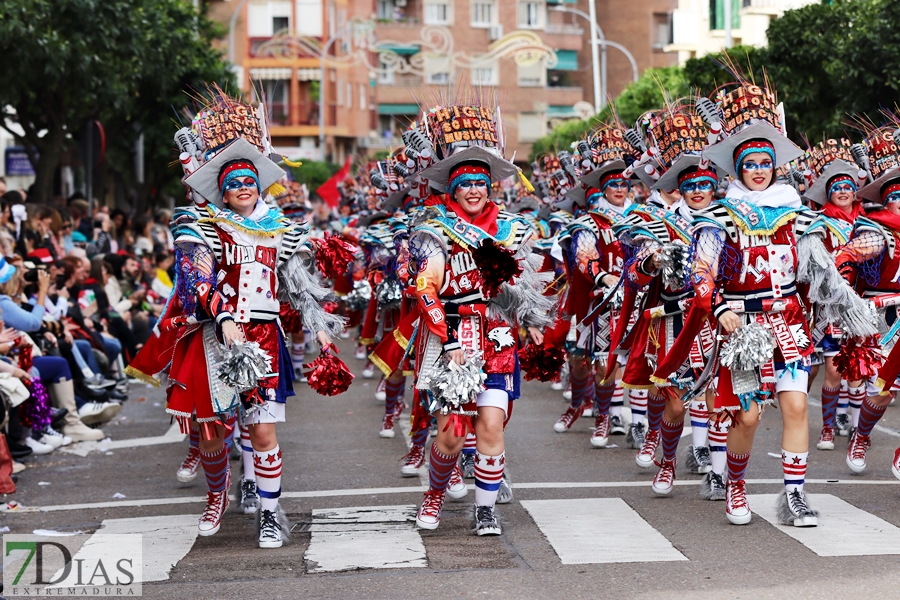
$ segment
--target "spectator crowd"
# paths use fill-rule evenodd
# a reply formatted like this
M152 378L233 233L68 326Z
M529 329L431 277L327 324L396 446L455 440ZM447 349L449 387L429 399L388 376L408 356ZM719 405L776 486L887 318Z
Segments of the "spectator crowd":
M173 241L167 225L172 213L163 209L152 215L130 215L120 209L94 208L78 193L69 198L64 208L29 202L25 191L8 189L0 177L0 428L0 493L12 493L19 473L25 469L29 456L47 454L72 442L104 440L103 426L118 414L129 390L124 368L149 338L173 287Z

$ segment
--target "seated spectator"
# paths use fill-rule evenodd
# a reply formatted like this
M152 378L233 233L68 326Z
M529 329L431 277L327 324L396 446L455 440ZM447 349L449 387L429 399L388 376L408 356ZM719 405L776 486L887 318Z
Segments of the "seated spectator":
M152 218L147 215L143 215L134 219L132 228L135 239L133 249L135 255L139 257L152 254L154 250L154 245L151 235L151 231L153 224Z
M161 298L166 299L171 295L174 285L168 272L174 264L174 257L167 251L155 253L155 265L154 276L151 285L151 289Z

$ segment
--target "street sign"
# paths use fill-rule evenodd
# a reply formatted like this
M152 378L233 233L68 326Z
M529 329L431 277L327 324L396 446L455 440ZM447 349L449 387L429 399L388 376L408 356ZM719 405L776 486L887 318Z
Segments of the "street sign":
M9 147L5 149L5 174L8 176L35 176L33 168L24 147Z

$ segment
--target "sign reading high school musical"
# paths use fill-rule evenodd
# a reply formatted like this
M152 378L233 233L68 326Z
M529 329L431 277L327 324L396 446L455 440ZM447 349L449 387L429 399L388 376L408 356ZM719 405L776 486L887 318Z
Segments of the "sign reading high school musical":
M898 147L893 135L893 130L888 128L881 128L869 134L865 141L865 145L869 150L871 176L876 179L882 175L888 170L893 168L900 167L900 157L898 157Z
M461 106L451 106L432 110L427 117L435 140L442 140L444 144L451 144L466 141L478 141L491 148L499 144L493 112L485 107Z
M672 117L660 120L650 128L650 132L660 153L659 158L666 168L670 167L675 159L686 153L700 154L706 144L708 133L708 127L700 115L692 114L677 114Z
M230 102L212 111L203 111L195 119L195 126L205 144L206 152L212 154L226 145L239 138L244 138L263 151L262 135L259 122L251 107L243 103L237 102Z
M778 112L777 101L774 93L755 85L742 85L723 95L718 100L723 113L724 130L729 134L741 128L744 123L752 121L766 121L781 132L781 124Z
M836 160L842 160L854 165L854 160L850 151L851 143L849 139L843 138L838 139L830 138L810 148L807 160L808 162L807 167L815 173L821 173L826 169L828 165Z

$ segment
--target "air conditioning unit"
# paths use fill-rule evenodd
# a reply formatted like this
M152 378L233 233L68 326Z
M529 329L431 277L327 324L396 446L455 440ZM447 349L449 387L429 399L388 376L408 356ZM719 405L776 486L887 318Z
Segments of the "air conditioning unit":
M407 5L407 0L394 0L394 5L398 7L406 7Z
M503 37L503 26L498 24L494 24L489 27L488 32L488 37L490 41L494 41L498 40Z

